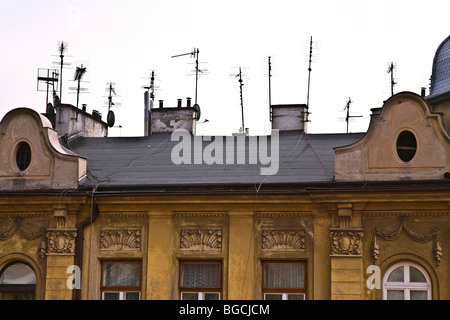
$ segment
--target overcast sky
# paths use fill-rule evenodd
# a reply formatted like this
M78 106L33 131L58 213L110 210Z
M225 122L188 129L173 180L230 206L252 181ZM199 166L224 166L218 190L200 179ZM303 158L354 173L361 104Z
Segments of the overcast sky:
M155 101L164 100L165 107L176 106L177 100L195 96L195 59L188 56L170 58L199 48L200 69L208 71L198 79L198 102L202 111L201 123L197 125L197 134L230 134L238 131L241 124L241 111L238 79L234 77L242 66L244 77L243 93L245 124L252 135L270 133L268 90L268 57L271 56L272 67L271 90L272 104L305 104L307 96L309 41L313 37L313 59L311 76L309 133L346 132L344 106L351 97L351 115L363 115L350 123L350 132L367 131L371 108L380 107L391 94L388 65L394 61L395 92L408 91L420 93L421 87L429 88L433 57L439 44L450 34L448 15L450 4L449 0L388 0L369 1L353 0L275 1L251 0L170 0L124 1L0 0L0 91L0 120L10 109L26 107L45 113L46 93L37 90L37 73L39 68L58 68L58 42L68 43L64 61L70 63L63 71L62 103L76 104L74 73L82 65L88 69L81 85L88 90L80 95L80 104L87 104L87 111L99 110L106 121L107 107L107 83L114 82L117 96L112 100L122 105L114 109L117 127L109 130L111 136L143 136L144 85L148 85L150 71L155 70L157 87Z

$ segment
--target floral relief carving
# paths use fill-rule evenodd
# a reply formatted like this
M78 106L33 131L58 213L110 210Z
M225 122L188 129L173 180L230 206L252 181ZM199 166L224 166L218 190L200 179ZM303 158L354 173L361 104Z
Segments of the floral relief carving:
M48 229L46 235L47 240L46 251L46 255L73 255L75 252L75 239L77 235L76 229L64 230L54 230Z
M182 229L180 233L180 249L197 250L222 250L222 229Z
M331 255L339 255L358 256L362 254L361 241L363 233L361 229L340 229L330 229L331 247Z
M272 250L276 249L305 250L305 230L262 230L262 249Z
M120 229L118 230L100 230L100 250L115 250L119 251L124 250L140 250L141 246L141 229Z

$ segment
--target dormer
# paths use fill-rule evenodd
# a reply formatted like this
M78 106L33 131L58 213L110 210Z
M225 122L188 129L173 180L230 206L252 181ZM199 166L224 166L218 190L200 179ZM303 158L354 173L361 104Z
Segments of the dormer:
M0 190L47 190L52 189L63 190L74 188L78 188L79 182L86 174L86 159L70 152L60 145L57 132L53 129L49 120L44 116L28 108L19 108L11 111L4 116L0 123Z
M372 110L371 121L367 132L362 139L351 145L335 148L335 171L334 175L335 181L388 181L411 180L437 180L444 179L444 174L450 170L450 138L443 124L442 114L431 112L428 103L417 94L409 92L401 92L388 99L381 108Z

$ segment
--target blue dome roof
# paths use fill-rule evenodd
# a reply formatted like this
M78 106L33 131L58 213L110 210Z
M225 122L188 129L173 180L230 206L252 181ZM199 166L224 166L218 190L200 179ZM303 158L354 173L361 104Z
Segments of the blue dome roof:
M437 96L445 93L450 92L450 36L448 36L440 45L437 50L434 58L433 63L431 81L430 93L429 97Z

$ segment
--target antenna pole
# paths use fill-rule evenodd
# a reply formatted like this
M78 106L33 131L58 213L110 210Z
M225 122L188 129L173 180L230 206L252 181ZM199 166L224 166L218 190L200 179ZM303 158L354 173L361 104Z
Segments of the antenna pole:
M64 55L63 53L65 49L64 46L64 42L61 42L60 47L60 60L61 58L60 67L60 101L62 101L62 77L63 63Z
M243 95L242 90L243 84L241 68L240 66L238 77L239 75L240 91L241 108L242 122L242 128L243 132L245 132L244 119L244 114L243 99Z
M310 80L312 68L311 69L312 57L312 46L313 44L312 37L311 35L310 42L310 46L309 59L308 76L308 80L307 99L307 104L306 121L308 122L309 109L309 105L310 87Z
M195 104L197 104L197 96L198 80L198 75L199 69L198 65L199 61L198 59L199 53L199 49L197 48L198 49L194 49L194 54L196 57L196 76L195 93Z
M269 92L269 111L270 121L272 121L272 117L271 100L271 58L269 55L268 60L268 74Z

